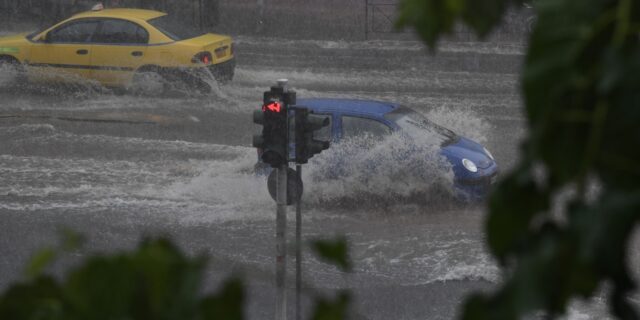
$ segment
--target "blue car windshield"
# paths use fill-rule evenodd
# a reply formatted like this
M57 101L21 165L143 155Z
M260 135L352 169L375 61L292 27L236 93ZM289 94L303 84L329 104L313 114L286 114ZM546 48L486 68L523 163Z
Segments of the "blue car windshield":
M441 146L449 145L454 143L458 140L458 136L454 132L436 124L421 114L409 108L401 106L391 112L387 113L384 117L392 121L400 127L402 131L406 133L411 137L415 139L424 138L431 135L437 139Z

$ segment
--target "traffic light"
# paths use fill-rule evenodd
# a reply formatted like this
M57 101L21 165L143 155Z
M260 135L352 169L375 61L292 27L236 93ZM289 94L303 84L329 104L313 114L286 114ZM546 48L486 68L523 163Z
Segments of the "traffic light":
M260 155L263 162L268 164L275 168L288 164L288 104L295 104L295 92L291 91L285 92L284 87L272 87L270 91L265 92L264 96L262 109L254 111L253 122L263 126L262 134L253 136L253 146L261 150Z
M296 163L303 164L307 163L309 158L329 148L331 142L327 141L317 140L314 137L314 132L323 128L329 125L330 121L328 116L323 116L315 115L306 108L300 107L295 107L295 155Z

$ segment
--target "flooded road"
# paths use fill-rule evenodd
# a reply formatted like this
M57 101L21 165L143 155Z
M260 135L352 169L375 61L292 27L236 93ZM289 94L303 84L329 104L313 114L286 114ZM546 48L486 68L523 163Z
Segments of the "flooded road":
M55 264L50 271L58 273L90 253L132 248L145 236L168 235L190 253L206 253L212 257L207 288L212 288L230 272L242 271L250 288L249 319L271 319L273 312L275 205L268 194L264 179L251 174L257 157L250 139L256 129L250 115L261 104L262 94L278 78L288 78L299 98L328 97L384 100L402 103L424 114L437 123L486 145L504 172L516 163L518 143L527 132L518 87L518 74L524 48L520 44L445 43L434 57L419 42L375 41L365 42L287 41L241 37L237 39L238 68L233 83L215 87L212 94L203 95L173 90L160 97L134 95L89 85L70 89L52 89L42 86L0 89L0 275L0 289L21 278L25 263L34 250L54 244L61 225L82 232L89 239L85 247ZM500 279L500 271L484 247L483 222L485 215L483 205L463 206L433 201L407 201L390 198L369 203L328 200L317 195L335 187L328 183L315 188L305 177L303 234L307 240L345 235L349 242L355 271L346 275L318 260L306 249L303 272L306 291L330 292L341 287L351 289L354 294L354 313L363 319L453 319L464 296L474 290L490 290ZM597 300L573 307L569 319L603 319L606 303ZM384 183L387 187L406 187L401 180L390 176ZM294 238L293 206L289 215L289 244ZM293 258L288 263L289 288L294 288ZM306 172L322 167L320 158L304 168Z

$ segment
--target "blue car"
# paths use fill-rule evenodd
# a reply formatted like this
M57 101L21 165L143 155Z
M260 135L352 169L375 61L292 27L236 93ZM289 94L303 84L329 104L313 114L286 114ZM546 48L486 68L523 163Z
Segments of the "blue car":
M345 162L356 160L368 174L375 174L383 170L392 170L388 167L398 161L389 161L383 166L378 166L373 158L361 162L362 154L355 155L358 159L336 159L335 155L331 156L332 152L343 158L348 158L350 152L343 147L340 151L333 150L346 141L358 136L365 136L370 140L380 141L386 136L396 135L415 142L410 147L398 148L396 140L389 144L389 149L378 153L386 158L385 152L398 153L389 155L398 160L410 159L412 153L417 153L421 157L430 157L441 159L439 166L452 173L452 190L459 200L474 201L484 199L495 182L498 174L498 166L490 152L479 143L458 135L453 132L434 123L419 113L407 107L392 103L378 101L322 98L324 99L299 99L296 104L310 109L314 114L330 116L331 125L316 133L316 139L333 141L331 148L311 160L320 161L329 159L332 163L323 168L322 174L331 179L340 179L343 169L349 165ZM409 179L422 178L432 180L433 176L425 175L425 171L434 170L433 166L426 168L418 161L410 160L400 164L406 166L416 166L409 175L405 174L402 176ZM265 174L271 171L270 167L259 161L256 166L257 172ZM420 144L435 144L430 153L420 153Z

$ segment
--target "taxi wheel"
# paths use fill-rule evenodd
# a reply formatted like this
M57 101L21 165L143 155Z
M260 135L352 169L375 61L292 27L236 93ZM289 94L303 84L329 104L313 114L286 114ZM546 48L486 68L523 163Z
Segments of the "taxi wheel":
M156 96L165 93L168 85L167 81L158 68L148 67L137 71L134 75L130 88L131 91L138 94L152 95Z
M26 74L23 66L15 59L11 57L6 57L2 56L4 57L0 57L0 86L4 87L18 85L23 84L26 80Z

